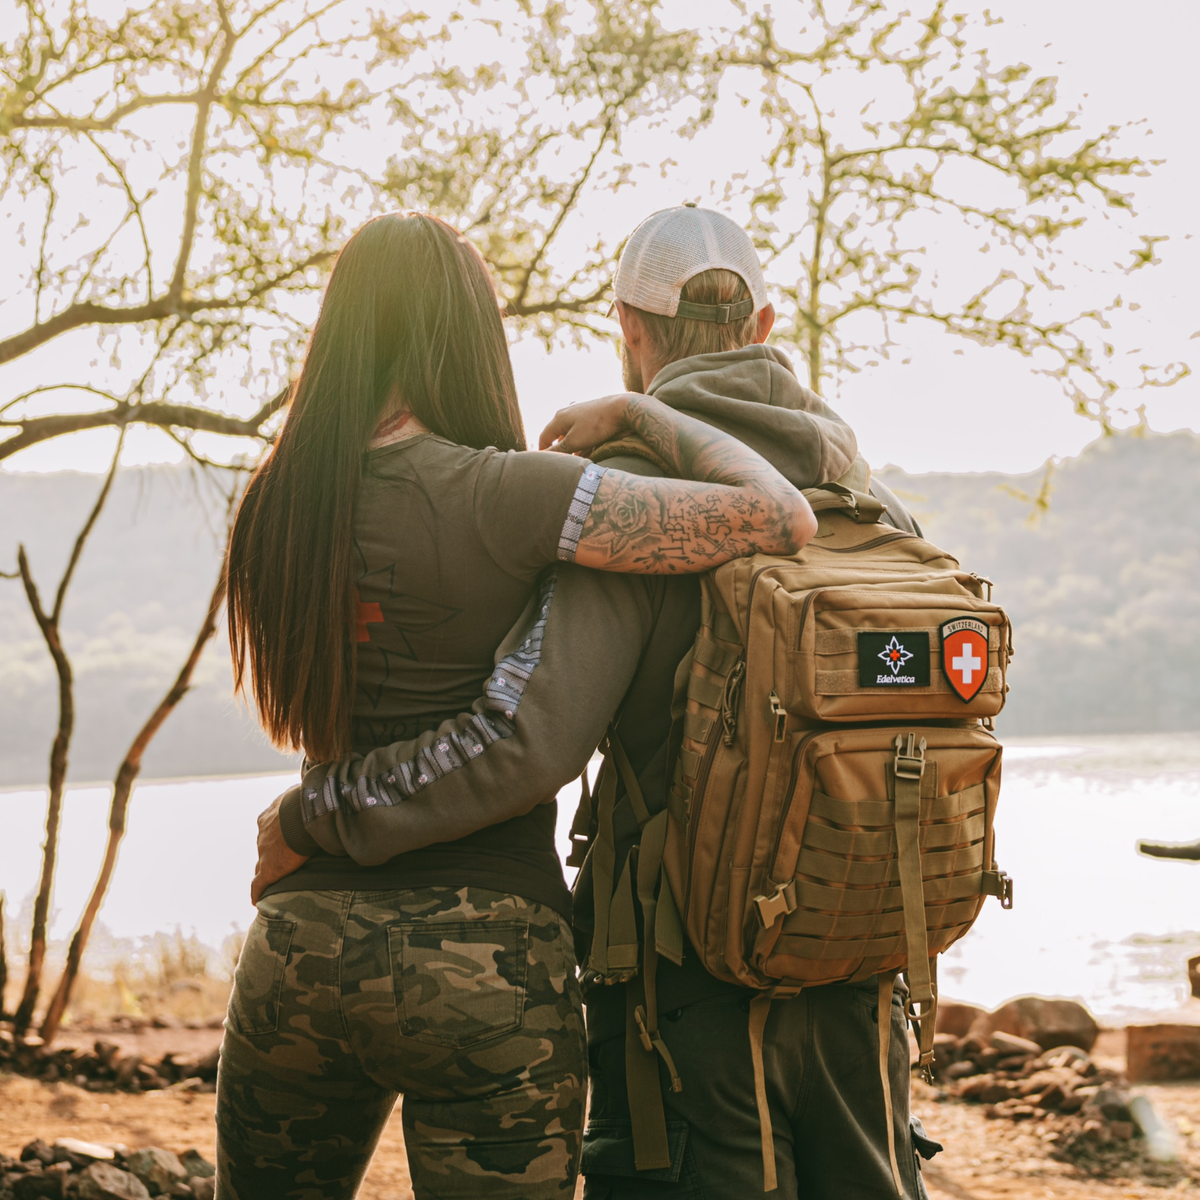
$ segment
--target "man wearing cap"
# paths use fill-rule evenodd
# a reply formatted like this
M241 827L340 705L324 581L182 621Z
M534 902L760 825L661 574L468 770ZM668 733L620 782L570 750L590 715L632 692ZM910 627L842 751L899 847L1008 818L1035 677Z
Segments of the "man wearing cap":
M615 282L625 385L734 434L759 452L799 487L842 479L865 491L870 473L851 445L805 428L806 421L830 419L832 411L796 378L786 354L764 344L775 318L754 246L742 228L722 214L685 205L654 214L635 230L622 254ZM587 1200L623 1200L652 1195L729 1196L762 1192L763 1168L747 1019L751 991L713 978L686 945L682 966L660 957L657 980L659 1026L683 1087L677 1094L660 1067L671 1154L671 1167L636 1171L634 1124L629 1108L626 986L606 987L584 978L592 1077L591 1106L583 1153ZM811 989L772 1005L763 1045L781 1197L838 1198L894 1197L884 1103L878 1072L877 984L874 980ZM615 729L639 777L648 806L666 803L666 755L649 745L666 729L660 717L650 738L631 713L632 690ZM892 1005L892 1101L898 1146L932 1148L918 1128L910 1130L906 1023L899 994ZM590 858L576 885L576 924L585 940L591 930ZM890 523L919 532L898 498L875 480L870 489L887 504ZM617 453L609 446L594 457L628 472L661 469ZM914 1155L899 1156L905 1195L923 1194ZM616 814L628 830L616 866L636 836L621 784ZM698 613L674 646L686 653L699 622ZM695 595L697 581L679 579L668 586ZM557 431L562 413L542 436L543 446ZM660 627L651 638L651 646L672 637Z
M508 737L471 762L443 771L426 752L452 728L307 772L302 788L380 797L378 801L305 821L306 845L375 860L527 812L531 789L549 800L581 770L611 721L651 813L664 807L669 786L671 705L675 673L700 625L699 585L694 577L625 576L564 565L557 572L552 610L539 629L540 649ZM753 447L799 488L849 478L865 490L868 475L849 427L797 378L785 354L763 344L775 320L757 255L747 234L723 214L683 205L652 215L632 233L614 281L625 385L722 429ZM587 1200L637 1200L650 1196L727 1197L762 1192L763 1159L747 1019L751 992L712 977L687 945L680 965L660 958L657 979L659 1027L683 1087L674 1092L664 1066L660 1074L668 1143L665 1161L640 1162L626 1069L643 1052L627 1023L627 984L605 985L590 967L595 866L590 855L574 885L576 937L583 977L593 1089L582 1160ZM878 1064L877 989L874 979L812 989L772 1005L763 1046L781 1200L895 1198ZM907 1040L900 995L892 1007L891 1107L905 1200L924 1195L913 1151L923 1136L909 1124ZM587 421L564 409L542 434L542 447L590 453L605 466L660 476L667 469L645 445L613 441L598 448ZM420 757L438 777L402 805L389 800L384 780ZM638 823L623 783L618 783L613 819L618 873L638 837ZM895 496L872 480L894 524L917 531ZM529 629L518 625L496 655L528 642Z

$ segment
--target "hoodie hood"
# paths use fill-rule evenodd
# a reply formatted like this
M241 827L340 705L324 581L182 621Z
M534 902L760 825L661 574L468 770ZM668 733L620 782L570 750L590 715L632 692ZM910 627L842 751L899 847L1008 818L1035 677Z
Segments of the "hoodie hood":
M776 348L757 344L735 350L686 358L665 366L651 382L647 393L674 409L713 425L759 452L798 489L838 480L856 461L857 443L852 429L811 390L800 383L787 356Z

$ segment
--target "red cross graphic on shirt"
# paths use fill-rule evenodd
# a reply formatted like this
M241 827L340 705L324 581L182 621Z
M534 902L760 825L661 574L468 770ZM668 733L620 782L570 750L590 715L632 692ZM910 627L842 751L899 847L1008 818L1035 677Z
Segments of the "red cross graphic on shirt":
M379 602L363 602L356 589L356 617L355 621L356 643L370 642L369 624L383 622L384 619Z

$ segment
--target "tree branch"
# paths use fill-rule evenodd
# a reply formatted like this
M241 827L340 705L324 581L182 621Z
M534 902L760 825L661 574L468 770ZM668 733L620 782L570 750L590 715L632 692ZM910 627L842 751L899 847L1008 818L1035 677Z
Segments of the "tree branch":
M0 432L7 428L19 428L20 432L0 443L0 460L40 443L61 435L98 428L116 427L122 429L133 423L165 428L176 427L231 436L262 437L262 425L288 401L289 389L283 389L264 404L249 418L238 418L195 406L153 402L141 404L120 403L111 409L79 414L57 414L14 421L0 421Z

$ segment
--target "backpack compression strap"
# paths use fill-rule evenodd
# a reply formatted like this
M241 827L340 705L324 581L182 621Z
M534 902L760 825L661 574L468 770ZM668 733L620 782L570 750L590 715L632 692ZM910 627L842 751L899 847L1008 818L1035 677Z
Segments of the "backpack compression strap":
M936 961L929 956L920 848L920 789L925 767L926 740L911 733L896 735L896 754L893 762L895 831L905 930L907 968L910 990L906 1005L906 1016L917 1026L921 1067L927 1074L932 1066L936 1008Z
M669 1072L673 1092L683 1087L672 1057L659 1031L656 986L657 961L660 952L680 965L683 953L683 925L662 866L668 819L666 808L651 816L635 772L614 730L610 728L605 746L605 758L596 787L596 837L591 851L596 923L588 966L609 983L626 984L626 1064L627 1092L632 1122L636 1169L640 1171L671 1167L670 1152L658 1068L660 1058ZM617 878L614 818L618 775L622 783L640 831L640 842L631 848ZM640 947L637 934L635 904L641 907L644 921Z

